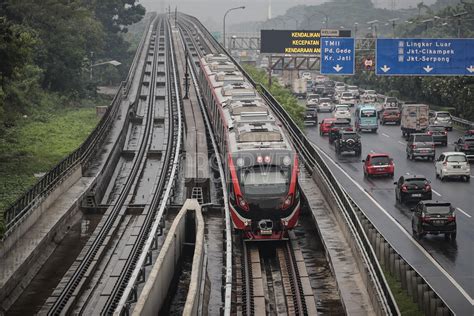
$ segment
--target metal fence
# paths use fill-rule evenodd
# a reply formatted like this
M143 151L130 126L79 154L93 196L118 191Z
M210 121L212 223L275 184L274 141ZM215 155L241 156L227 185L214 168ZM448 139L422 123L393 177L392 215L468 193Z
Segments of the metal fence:
M124 96L129 92L145 41L147 32L145 32L142 37L133 60L129 73L125 81L121 83L117 93L101 119L93 131L80 146L51 169L9 207L4 212L5 231L1 237L3 239L11 233L27 214L34 209L35 205L38 205L41 200L47 196L61 183L66 179L68 175L80 165L87 166L95 151L106 135L112 123ZM148 30L152 19L153 15L149 20L145 30Z

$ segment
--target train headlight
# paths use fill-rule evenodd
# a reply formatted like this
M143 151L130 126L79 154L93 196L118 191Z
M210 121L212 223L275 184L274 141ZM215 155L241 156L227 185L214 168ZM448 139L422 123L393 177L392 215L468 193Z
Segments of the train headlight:
M286 166L289 166L291 164L291 160L290 156L285 156L283 160L283 164Z
M261 156L257 156L257 160L256 158L257 163L262 163L263 161L263 157Z
M269 163L271 162L271 157L269 156L265 156L264 161L264 162L268 164Z
M293 201L293 194L289 194L283 203L282 208L284 210L291 206L291 205Z

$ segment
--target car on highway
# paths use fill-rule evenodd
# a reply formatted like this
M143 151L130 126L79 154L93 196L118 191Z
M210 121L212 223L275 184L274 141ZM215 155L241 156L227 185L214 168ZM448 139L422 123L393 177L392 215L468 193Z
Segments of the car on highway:
M326 134L329 134L332 124L336 119L334 118L325 118L318 124L320 124L319 129L320 135L322 136Z
M315 97L308 99L307 99L306 103L306 107L309 108L317 108L317 106L319 102L319 98L313 98Z
M356 99L359 98L360 94L359 88L358 87L353 85L349 85L346 90L349 92L351 92Z
M349 105L342 104L340 105L336 105L333 112L333 117L336 118L348 119L351 120L351 116L350 107Z
M393 97L385 97L383 101L383 108L399 107L399 102L397 98Z
M342 82L335 82L335 90L337 93L340 92L346 91L346 85Z
M394 177L394 173L395 167L393 160L388 154L382 153L369 153L365 160L361 161L364 162L363 168L365 177L370 177L376 175L386 175L392 178Z
M412 133L409 138L406 145L406 155L408 159L413 160L417 158L425 158L433 161L435 157L435 147L433 139L433 136L425 133Z
M331 144L338 138L340 130L345 130L352 131L353 129L350 120L344 119L335 119L331 124L330 129L328 134L329 136L329 143Z
M372 102L376 102L377 98L377 95L375 90L365 90L363 94L360 97L360 98L362 101L363 102L369 103Z
M458 139L454 144L455 146L454 151L458 152L462 152L465 153L468 160L474 160L474 135L466 135L465 133L465 135Z
M452 118L449 112L445 111L436 111L430 119L430 123L433 124L440 125L451 131L453 128L452 123L453 125Z
M378 126L377 114L376 107L370 104L359 104L356 109L354 113L354 117L355 127L358 132L360 132L363 130L368 130L372 132L377 132Z
M424 200L432 200L432 191L430 181L426 177L419 175L403 175L395 183L395 194L397 202L402 203Z
M355 106L356 102L356 100L352 92L342 92L339 97L338 102L340 104L347 104L351 106Z
M400 125L401 123L401 110L397 107L389 107L382 109L379 113L379 120L381 125L385 125L387 123L395 123L395 125Z
M426 200L428 201L420 201L412 211L412 232L414 237L420 239L427 234L432 234L436 235L444 233L445 239L455 240L457 231L456 217L454 213L455 209L449 202Z
M316 106L317 111L320 112L332 112L334 108L334 106L330 98L320 98L318 103Z
M471 174L470 166L465 154L461 152L444 152L436 159L435 164L435 171L436 177L441 179L441 182L450 177L455 177L464 179L465 182L469 182Z
M304 125L313 125L311 126L317 125L318 121L317 111L316 108L307 108L305 111L304 121Z
M340 129L336 136L334 143L335 147L335 151L337 155L341 155L344 152L354 152L355 156L360 156L361 154L362 147L359 134L354 131L348 130L342 130Z
M443 146L447 146L448 140L448 136L446 130L443 126L435 125L430 125L423 131L426 133L433 136L433 141L435 144L440 144Z

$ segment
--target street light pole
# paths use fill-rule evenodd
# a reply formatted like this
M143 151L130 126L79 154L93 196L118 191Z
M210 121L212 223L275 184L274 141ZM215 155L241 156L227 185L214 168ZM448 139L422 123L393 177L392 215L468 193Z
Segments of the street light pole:
M225 50L226 48L226 17L228 13L234 10L243 9L245 9L245 6L238 6L240 7L235 7L227 10L225 14L224 13L223 22L223 44Z

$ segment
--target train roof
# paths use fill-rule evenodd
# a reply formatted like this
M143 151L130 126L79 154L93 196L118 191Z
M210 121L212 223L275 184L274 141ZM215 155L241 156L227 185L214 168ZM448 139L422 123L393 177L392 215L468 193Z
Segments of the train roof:
M260 96L254 87L245 79L243 75L226 55L207 55L201 59L201 66L211 85L218 103L221 107L228 130L229 148L230 152L235 153L242 151L247 151L260 150L264 148L269 149L287 150L291 152L292 148L283 131L271 113L269 106Z

